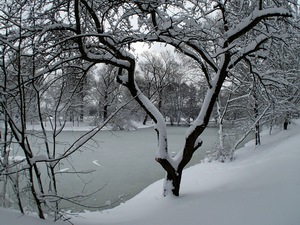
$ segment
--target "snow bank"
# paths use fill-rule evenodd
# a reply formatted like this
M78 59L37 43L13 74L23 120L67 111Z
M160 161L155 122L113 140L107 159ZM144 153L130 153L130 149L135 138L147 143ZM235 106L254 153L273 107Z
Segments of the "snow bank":
M72 222L77 225L106 225L110 224L117 225L180 225L184 224L195 225L300 225L300 178L299 174L300 168L300 131L299 120L296 125L288 131L280 132L273 136L265 136L262 140L262 145L256 148L250 144L238 151L236 161L229 163L202 163L185 170L183 176L181 194L179 198L172 197L162 198L162 180L151 185L131 200L113 209L100 212L85 212L76 217L72 218ZM0 209L1 224L9 225L18 224L26 225L45 224L50 224L50 222L36 222L36 218L32 218L25 216L19 217L19 214L4 209Z
M158 224L171 225L182 224L197 225L201 224L208 225L300 225L300 178L299 174L300 168L300 128L296 127L273 136L265 136L260 147L248 146L237 151L237 160L231 163L203 163L185 170L183 177L181 194L179 198L170 197L166 198L161 197L162 180L157 182L150 186L134 198L114 209L98 213L93 212L81 214L79 218L73 218L77 225L97 224L134 225L142 224L147 225L154 225Z
M0 208L0 224L3 225L67 225L67 223L60 222L60 221L56 223L50 221L44 220L39 219L38 217L33 215L29 216L27 215L23 215L15 210L7 209Z

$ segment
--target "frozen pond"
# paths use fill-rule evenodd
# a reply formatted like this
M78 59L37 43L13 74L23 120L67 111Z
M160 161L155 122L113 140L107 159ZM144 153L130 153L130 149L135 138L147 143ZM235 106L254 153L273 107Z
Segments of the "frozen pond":
M76 176L77 175L64 175L60 185L62 193L77 193L84 189L85 193L93 192L102 187L101 191L96 193L84 203L95 206L102 206L108 203L114 203L121 195L124 201L131 198L153 182L164 177L165 173L159 164L154 159L157 147L156 134L152 127L129 132L123 131L101 131L94 137L94 141L89 142L89 145L80 152L75 153L71 158L70 163L65 161L64 165L61 166L60 170L76 168L78 171L83 170L95 170L93 174ZM207 128L202 137L204 141L202 147L198 149L189 165L197 164L202 159L206 152L214 146L217 139L217 130L214 128ZM184 141L185 127L168 127L168 144L170 152L176 152L183 148ZM64 132L60 137L61 141L69 140L73 140L84 132ZM75 207L74 210L78 210L82 207Z
M94 170L94 173L80 174L72 173L68 174L64 173L58 174L57 178L58 182L58 190L60 195L68 197L76 195L87 194L100 190L80 203L84 205L89 205L96 208L85 208L88 210L104 209L105 204L107 209L115 206L121 202L133 197L153 182L164 177L165 173L159 164L154 159L157 148L156 134L153 128L145 128L132 131L101 131L79 151L74 153L68 160L64 160L57 169L63 172L86 171ZM204 141L202 146L196 151L192 160L188 166L201 162L207 151L215 147L217 139L217 128L207 128L200 138ZM170 152L177 152L182 149L184 142L184 135L186 131L186 127L168 127L168 144ZM84 133L83 131L64 131L58 136L57 147L61 151L67 146ZM85 206L75 206L66 201L62 201L60 205L65 208L77 211L83 210ZM43 150L37 141L35 144L35 149L41 154Z

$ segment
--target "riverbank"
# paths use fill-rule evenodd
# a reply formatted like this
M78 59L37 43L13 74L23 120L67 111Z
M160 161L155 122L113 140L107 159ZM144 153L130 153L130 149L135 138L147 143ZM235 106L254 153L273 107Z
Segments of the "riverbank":
M165 198L161 196L162 180L154 183L132 199L113 209L97 212L86 212L73 217L71 221L76 225L105 225L109 224L118 225L155 225L159 224L170 225L184 224L193 225L241 225L296 225L300 224L300 178L299 174L300 168L300 124L298 120L286 131L282 131L272 136L266 135L262 137L262 146L256 147L250 142L243 148L237 151L236 160L230 163L202 163L189 168L185 171L183 176L181 194L180 198L169 197ZM0 208L1 223L8 225L20 224L25 225L47 225L55 223L47 221L40 221L35 218L27 216L21 216L17 213Z

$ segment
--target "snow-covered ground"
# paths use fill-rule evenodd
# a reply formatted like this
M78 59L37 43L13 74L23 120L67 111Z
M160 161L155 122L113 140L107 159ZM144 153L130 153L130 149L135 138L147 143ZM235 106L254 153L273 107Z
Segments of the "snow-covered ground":
M262 145L256 148L250 143L245 147L237 151L236 160L231 163L202 163L185 170L182 182L181 194L180 198L161 196L162 181L155 182L131 200L113 209L100 212L86 212L74 217L71 221L76 225L106 225L110 224L117 225L180 225L184 224L191 225L290 225L300 225L300 122L298 121L287 130L271 136L265 135L262 140ZM44 225L55 224L48 221L41 221L34 217L20 215L18 212L0 208L0 224L7 225Z

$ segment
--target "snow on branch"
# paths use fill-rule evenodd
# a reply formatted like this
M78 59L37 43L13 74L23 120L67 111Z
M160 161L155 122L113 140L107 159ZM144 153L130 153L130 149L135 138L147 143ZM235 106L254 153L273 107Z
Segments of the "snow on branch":
M225 42L230 43L249 31L255 26L263 19L269 17L279 16L290 17L291 15L289 11L283 8L268 8L270 9L258 10L259 9L254 10L252 14L244 19L233 28L228 30L225 34L224 37Z
M262 118L264 116L271 106L271 104L269 104L261 114L253 123L248 130L235 144L232 149L232 151L236 150L236 149L240 143L242 143L243 140L247 137L249 133L251 133L257 124Z
M114 55L109 52L105 52L104 54L95 54L91 52L88 52L85 59L99 63L102 62L108 62L116 66L118 66L124 68L128 68L130 67L130 63L126 60L119 59L114 56Z
M43 162L49 159L48 158L46 155L37 155L31 158L30 159L30 164L32 165L36 163L37 162Z
M235 65L243 59L250 54L254 52L257 52L259 47L266 41L269 37L264 34L262 34L257 37L250 43L246 46L240 49L238 53L237 54L237 58L231 57L233 58L230 63L228 67L229 67L229 69L233 68Z
M164 159L168 159L170 158L168 153L167 140L167 133L166 126L164 118L160 112L150 100L144 95L136 84L135 83L135 87L137 91L137 95L136 97L150 114L154 121L156 125L155 124L155 129L157 133L158 139L158 150L156 154L156 158Z

